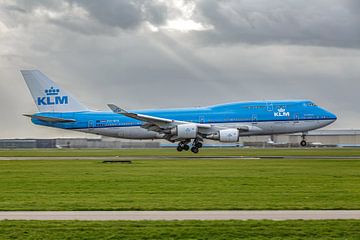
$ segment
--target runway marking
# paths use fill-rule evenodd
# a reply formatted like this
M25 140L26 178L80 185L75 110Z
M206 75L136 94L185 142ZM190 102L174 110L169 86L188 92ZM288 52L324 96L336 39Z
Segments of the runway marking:
M269 210L271 211L265 210L261 211L0 211L0 220L88 220L97 221L120 220L205 220L320 220L343 219L355 219L360 220L360 210Z

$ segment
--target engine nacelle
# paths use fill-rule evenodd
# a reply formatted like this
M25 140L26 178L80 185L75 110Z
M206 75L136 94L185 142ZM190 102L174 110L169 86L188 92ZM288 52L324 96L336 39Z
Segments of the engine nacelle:
M239 140L239 130L237 129L224 129L226 130L221 130L219 131L220 139L221 142L238 142Z
M214 134L207 136L208 139L218 140L221 142L238 142L239 140L239 130L237 129L223 129L225 130L220 130L220 131Z
M177 125L176 127L172 129L171 133L176 135L177 137L185 139L194 139L197 137L198 129L197 125L189 123L190 124L185 124Z

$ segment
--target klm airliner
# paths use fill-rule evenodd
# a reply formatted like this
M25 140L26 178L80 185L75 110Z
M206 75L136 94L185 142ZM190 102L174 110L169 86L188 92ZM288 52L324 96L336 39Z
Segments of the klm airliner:
M305 137L308 131L324 127L334 122L337 118L334 114L318 106L309 100L260 101L229 103L204 107L171 109L136 110L130 111L125 110L113 104L107 104L111 111L95 111L91 110L78 101L75 97L37 70L22 70L21 72L31 93L39 112L31 115L25 113L25 116L30 117L33 123L38 125L120 138L133 139L165 139L171 142L178 142L177 151L186 151L190 150L194 153L198 153L203 144L204 139L209 139L227 143L238 142L240 137L255 135L271 135L291 133L302 133L301 147L307 145Z

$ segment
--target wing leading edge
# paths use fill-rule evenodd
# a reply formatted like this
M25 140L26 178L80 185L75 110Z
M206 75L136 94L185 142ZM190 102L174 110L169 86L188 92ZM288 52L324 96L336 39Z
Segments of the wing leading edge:
M189 124L192 122L174 120L146 115L134 113L129 112L113 104L108 104L108 107L115 113L119 114L148 123L154 124L160 127L166 127L164 128L172 127L183 124ZM211 124L197 124L196 123L197 127L207 129L211 128Z

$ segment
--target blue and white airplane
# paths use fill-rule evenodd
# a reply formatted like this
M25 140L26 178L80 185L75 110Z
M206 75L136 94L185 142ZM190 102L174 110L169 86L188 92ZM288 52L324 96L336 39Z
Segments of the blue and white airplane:
M177 151L190 150L194 153L198 153L204 139L210 139L228 143L233 142L238 142L240 137L255 135L273 135L299 132L303 134L302 147L307 145L305 138L307 131L324 127L334 122L337 118L334 114L318 106L311 101L307 100L264 101L229 103L205 107L170 109L139 110L127 111L112 104L107 104L112 111L94 111L81 104L75 97L48 78L38 70L21 70L22 74L38 108L39 113L24 116L30 117L33 123L38 125L120 138L133 139L165 139L171 142L179 142Z

